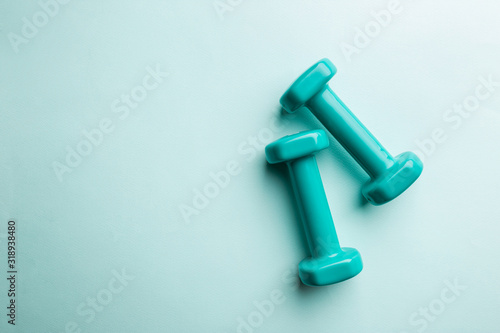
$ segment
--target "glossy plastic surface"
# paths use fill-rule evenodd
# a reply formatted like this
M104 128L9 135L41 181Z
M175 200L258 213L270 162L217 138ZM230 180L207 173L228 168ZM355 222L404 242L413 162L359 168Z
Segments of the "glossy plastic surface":
M321 130L314 130L312 131L306 131L293 135L289 135L269 144L266 148L266 156L269 163L273 164L288 161L310 155L329 146L329 141L325 132Z
M328 86L327 82L337 71L334 65L327 59L323 59L311 67L294 82L281 98L280 102L287 112L293 112L302 106L306 106L326 128L364 169L373 178L362 188L362 193L370 203L377 205L387 203L405 191L421 174L423 165L419 158L411 152L404 153L395 158L390 154Z
M282 138L266 146L266 156L269 163L287 162L294 192L303 224L311 255L299 264L299 276L304 284L312 286L319 286L337 283L355 276L361 271L363 266L360 254L357 250L350 248L341 248L338 239L325 192L316 161L314 152L325 148L329 145L327 134L322 130L317 130L298 133Z
M287 112L292 113L302 106L320 91L321 91L331 78L336 74L337 70L331 61L327 59L323 59L305 72L296 80L282 97L280 102Z

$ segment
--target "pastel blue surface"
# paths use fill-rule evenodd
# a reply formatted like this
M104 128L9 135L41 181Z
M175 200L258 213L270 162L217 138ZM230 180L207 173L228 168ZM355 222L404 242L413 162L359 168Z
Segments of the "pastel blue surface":
M389 22L376 33L375 15L388 10L390 1L232 1L231 9L219 14L212 1L70 1L14 50L8 37L11 32L23 37L24 19L44 21L38 1L0 1L0 308L7 310L6 248L8 219L18 220L18 321L15 327L7 324L6 311L0 312L0 332L36 333L221 332L246 333L306 332L335 333L383 332L400 333L497 332L499 325L500 226L498 205L500 124L499 1L401 1L393 15L376 17ZM359 188L371 178L336 140L315 155L341 244L354 247L363 255L364 270L356 277L335 285L313 288L300 284L297 263L309 253L287 173L266 161L264 146L290 133L323 127L309 111L282 115L279 98L299 75L324 56L329 58L340 70L328 84L390 153L414 151L426 166L419 180L393 202L376 207L365 202ZM360 33L367 26L375 30L367 40Z

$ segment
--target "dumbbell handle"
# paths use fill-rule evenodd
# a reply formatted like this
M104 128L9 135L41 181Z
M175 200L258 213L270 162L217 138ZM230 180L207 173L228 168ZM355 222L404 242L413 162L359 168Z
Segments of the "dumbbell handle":
M312 257L317 257L327 256L340 251L340 247L327 199L315 157L313 154L305 157L287 162L291 176L292 184L299 208Z
M340 143L358 162L370 176L375 177L379 176L394 164L394 159L391 155L377 140L328 86L308 101L307 105L310 110Z

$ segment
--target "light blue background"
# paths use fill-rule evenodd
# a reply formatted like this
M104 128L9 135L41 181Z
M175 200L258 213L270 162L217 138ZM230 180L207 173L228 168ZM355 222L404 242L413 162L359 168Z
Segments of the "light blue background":
M342 42L352 44L356 31L375 19L369 13L387 8L389 1L233 1L232 9L219 16L212 1L70 1L15 53L8 33L21 34L23 16L29 19L41 9L37 1L0 1L0 278L0 309L6 307L6 229L8 218L18 221L19 293L17 327L8 326L2 309L0 325L1 332L64 332L68 322L83 332L238 332L238 318L258 317L255 302L267 304L276 289L282 300L253 332L496 332L500 324L499 239L500 87L460 124L442 119L454 105L473 95L480 76L500 81L499 5L497 1L401 1L401 9L369 44L348 60L341 51ZM366 266L360 276L339 285L317 288L298 287L295 276L298 262L307 255L286 177L277 169L266 167L263 146L251 153L252 138L274 128L273 138L321 126L304 110L287 122L280 116L279 97L298 75L322 57L329 57L340 70L331 82L332 88L393 154L416 149L439 128L446 138L425 156L425 169L421 178L402 197L380 208L361 204L360 189L367 176L336 143L317 158L341 244L359 249ZM74 147L85 138L81 131L95 129L104 118L113 120L114 130L60 183L53 169L53 161L64 162L67 146ZM192 205L194 192L212 181L209 174L221 171L233 160L239 163L239 174L187 223L180 212L182 205ZM125 120L111 110L113 102L142 83L148 69L158 66L169 74ZM123 268L131 279L92 320L76 310L86 299L104 295ZM438 307L443 294L450 298L447 282L467 287L428 320L418 314L421 308Z

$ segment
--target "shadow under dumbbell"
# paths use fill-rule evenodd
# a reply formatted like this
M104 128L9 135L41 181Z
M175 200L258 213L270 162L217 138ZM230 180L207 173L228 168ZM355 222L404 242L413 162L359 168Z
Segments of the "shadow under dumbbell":
M326 286L316 287L318 286L310 286L306 285L301 282L300 283L298 289L298 293L300 297L312 297L316 295L319 295L324 296L327 291L328 297L334 297L336 293L340 292L340 289L346 284L342 283L339 283Z
M370 207L372 206L368 205L369 203L367 199L363 196L361 192L359 194L359 206L362 207Z
M340 163L347 172L349 176L359 182L360 189L362 185L370 179L366 173L352 157L333 136L332 134L326 131L330 141L330 145L326 150L334 160L336 163ZM292 114L288 114L282 107L279 111L283 118L289 118L288 122L292 122L300 124L306 124L308 128L313 129L315 128L324 129L324 126L313 116L308 111L304 106L296 112ZM356 204L360 207L370 207L369 203L360 192L358 198L356 198ZM321 165L320 167L320 173L321 171ZM339 175L340 177L344 175Z

